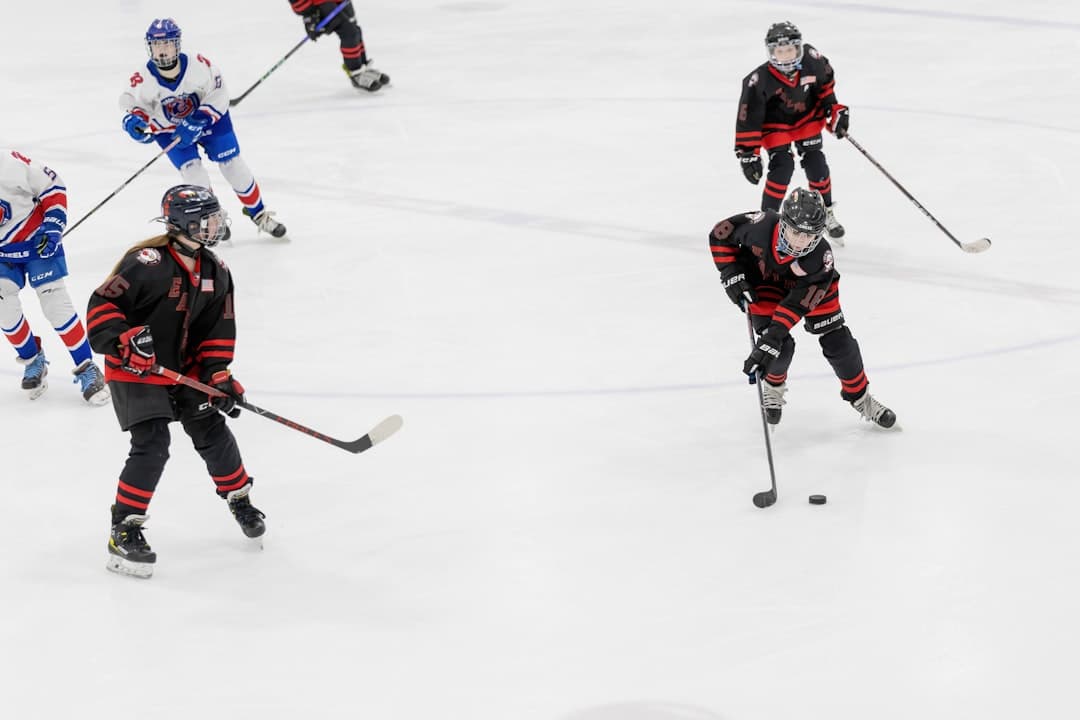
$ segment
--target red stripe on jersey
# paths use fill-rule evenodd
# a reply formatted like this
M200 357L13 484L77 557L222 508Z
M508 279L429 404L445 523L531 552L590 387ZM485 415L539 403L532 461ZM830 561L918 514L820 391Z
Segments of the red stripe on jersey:
M105 323L111 320L124 320L126 319L124 315L118 311L114 311L107 314L101 315L87 322L87 327L92 330Z

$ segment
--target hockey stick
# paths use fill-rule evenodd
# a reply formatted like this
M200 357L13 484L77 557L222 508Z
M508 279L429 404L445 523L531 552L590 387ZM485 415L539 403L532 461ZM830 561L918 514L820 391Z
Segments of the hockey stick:
M756 385L759 402L759 407L762 423L771 482L771 490L757 493L753 496L753 504L759 508L765 508L774 504L777 500L777 488L771 441L765 412L763 392L761 385L764 380L760 374L749 379L750 383ZM751 349L756 348L756 340L751 313L747 305L744 309L746 316Z
M231 99L229 103L230 107L234 107L238 104L290 57L302 47L307 42L312 38L306 35L306 36L279 60L250 87L238 97ZM337 7L324 19L316 26L316 32L320 31L349 4L350 0L347 0Z
M129 178L115 190L75 223L66 229L62 236L65 237L121 191L160 158L171 150L180 142L181 138L177 137Z
M985 237L966 243L960 241L954 236L909 192L848 133L844 137L870 162L890 180L898 189L956 245L965 252L972 253L980 253L990 248L991 244L990 239Z
M243 400L237 400L237 405L258 415L269 419L322 441L353 453L358 454L387 439L401 428L404 422L401 416L395 414L384 419L359 439L351 441L344 441L331 437ZM174 383L186 386L205 393L211 397L228 397L227 393L157 364L151 367L152 373L165 377Z

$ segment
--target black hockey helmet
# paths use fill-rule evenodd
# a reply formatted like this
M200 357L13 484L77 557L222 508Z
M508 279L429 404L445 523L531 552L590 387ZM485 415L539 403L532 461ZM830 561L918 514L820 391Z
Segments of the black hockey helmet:
M802 35L798 28L791 22L786 21L772 24L766 34L765 43L770 64L786 74L791 74L800 68L803 55L803 48ZM793 45L796 51L795 59L780 61L775 56L775 50L779 47Z
M170 233L178 234L208 247L214 247L225 236L226 223L220 203L212 191L207 188L186 184L172 187L164 194L161 204L162 215L159 219L165 223Z
M799 257L806 255L816 247L822 238L827 225L827 213L823 198L818 191L811 189L795 188L782 204L780 228L777 241L777 250L790 256Z

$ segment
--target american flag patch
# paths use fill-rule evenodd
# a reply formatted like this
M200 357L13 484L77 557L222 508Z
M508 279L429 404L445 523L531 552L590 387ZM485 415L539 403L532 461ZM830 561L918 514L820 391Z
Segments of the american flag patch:
M200 289L201 292L214 292L214 286L213 279L211 278L209 279L202 279Z

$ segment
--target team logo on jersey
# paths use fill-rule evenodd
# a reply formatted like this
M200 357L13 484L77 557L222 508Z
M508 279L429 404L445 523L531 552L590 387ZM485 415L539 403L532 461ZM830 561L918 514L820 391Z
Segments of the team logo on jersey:
M806 49L812 58L819 59L821 56L819 52L814 47L810 47Z
M827 250L823 256L823 266L825 271L831 270L833 266L833 255L831 250Z
M179 120L189 116L194 112L198 104L192 95L183 95L166 97L161 101L163 113L169 121L174 123Z
M765 213L763 211L759 211L749 216L749 218L751 223L756 223L765 217Z
M748 87L754 87L758 83L759 79L758 73L756 72L752 73L748 81Z
M0 199L0 226L5 225L10 219L12 212L10 204L6 200Z
M145 265L152 266L158 264L161 260L161 252L154 248L144 248L137 254L137 260Z

